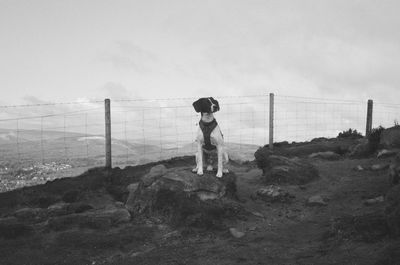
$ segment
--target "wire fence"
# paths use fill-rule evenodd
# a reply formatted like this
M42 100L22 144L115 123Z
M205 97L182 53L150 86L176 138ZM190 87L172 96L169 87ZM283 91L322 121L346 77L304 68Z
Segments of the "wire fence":
M104 101L94 101L12 106L0 106L0 177L8 173L10 168L30 168L41 165L57 165L53 168L103 166L105 161L105 116ZM137 100L125 99L111 100L112 160L114 166L135 165L185 155L193 155L196 149L194 141L196 137L200 115L193 110L192 103L199 98L178 98L172 99ZM274 96L274 142L289 141L306 141L319 137L336 137L338 133L351 128L364 133L366 126L367 103L363 101L353 101L284 96ZM253 96L231 96L215 97L219 101L220 109L215 116L223 133L230 158L242 160L252 160L257 147L267 144L269 140L269 131L270 99L268 95L255 95ZM373 127L390 127L396 124L399 118L400 104L391 104L374 102L373 119Z

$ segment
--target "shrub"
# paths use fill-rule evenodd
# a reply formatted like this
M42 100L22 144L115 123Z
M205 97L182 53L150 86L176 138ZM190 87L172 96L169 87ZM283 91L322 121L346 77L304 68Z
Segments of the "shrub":
M350 128L346 131L340 132L337 137L338 138L361 138L363 137L362 134L355 129Z
M376 128L373 128L368 136L368 143L370 151L370 152L374 152L379 148L380 142L381 133L385 130L385 128L381 126L380 126Z

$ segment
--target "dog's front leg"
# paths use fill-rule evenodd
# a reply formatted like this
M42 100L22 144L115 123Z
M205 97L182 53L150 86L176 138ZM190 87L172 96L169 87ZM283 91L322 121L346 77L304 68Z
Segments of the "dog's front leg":
M197 174L199 175L203 175L203 152L201 143L198 143L197 154L196 153L197 170Z
M223 153L222 155L223 148L219 145L217 145L217 149L218 163L218 168L217 172L216 177L221 178L223 175Z

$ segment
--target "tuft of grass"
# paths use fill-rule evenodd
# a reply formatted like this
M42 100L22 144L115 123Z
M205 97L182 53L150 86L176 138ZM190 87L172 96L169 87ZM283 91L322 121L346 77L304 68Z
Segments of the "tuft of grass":
M337 137L338 138L362 138L363 136L362 134L355 129L350 128L346 131L340 132Z

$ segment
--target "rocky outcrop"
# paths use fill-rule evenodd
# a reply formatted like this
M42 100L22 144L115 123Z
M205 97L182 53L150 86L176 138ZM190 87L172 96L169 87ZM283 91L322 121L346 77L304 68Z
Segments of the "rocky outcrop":
M263 174L265 178L266 183L271 184L305 184L315 179L319 176L316 168L304 159L294 158L289 158L282 156L275 155L271 155L267 150L259 149L255 154L257 165L263 170Z
M257 190L253 196L252 194L252 199L260 199L267 202L290 202L293 197L288 192L284 190L280 187L275 185L271 185L264 187Z
M172 223L177 225L184 224L192 225L196 226L200 225L211 225L232 210L223 198L234 198L236 195L236 176L232 173L224 174L223 178L217 178L211 173L206 173L202 176L192 173L190 168L186 167L167 169L163 165L159 165L152 168L149 173L143 176L137 188L131 190L125 206L134 216L144 214L161 216Z
M338 154L334 152L330 151L326 151L324 152L319 152L313 153L309 155L309 158L319 159L330 160L336 160L340 159L341 156Z
M389 128L382 131L380 135L380 145L384 147L385 148L400 148L400 126L395 126L390 128Z

